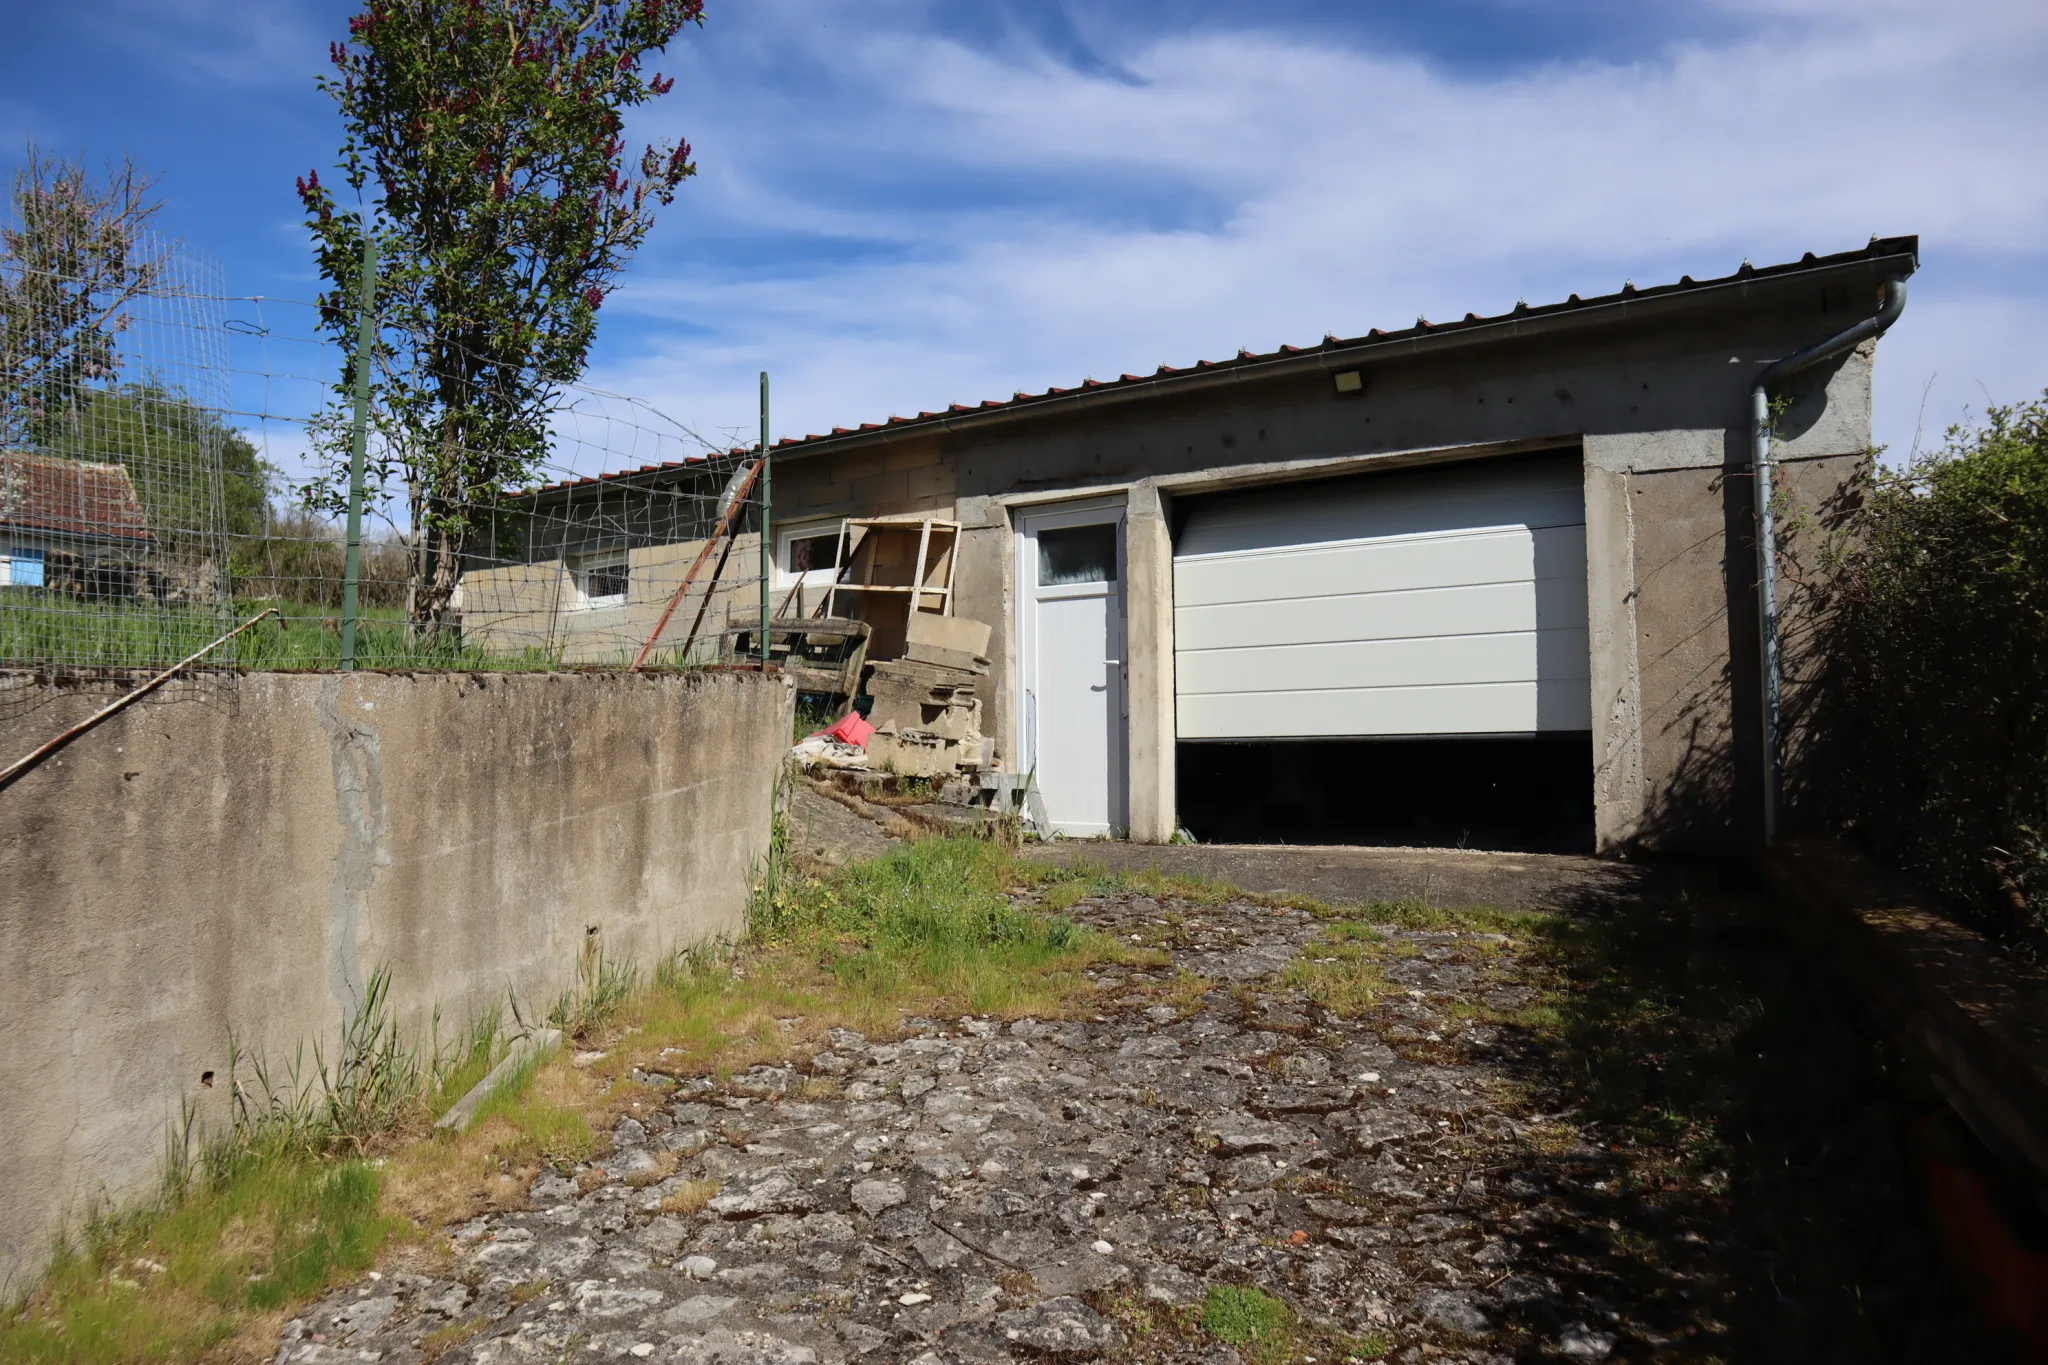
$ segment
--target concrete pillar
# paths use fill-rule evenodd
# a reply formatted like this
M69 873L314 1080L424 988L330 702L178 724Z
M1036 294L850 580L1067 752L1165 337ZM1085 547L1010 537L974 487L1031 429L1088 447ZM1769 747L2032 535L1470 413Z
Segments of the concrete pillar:
M1014 536L1006 509L989 497L960 497L952 514L962 527L955 570L954 614L985 622L992 627L987 654L993 667L984 696L983 732L996 740L996 753L1008 768L1015 768L1022 747L1016 723L1015 652Z
M1637 646L1634 525L1627 468L1602 467L1618 463L1597 437L1587 437L1584 473L1596 850L1604 854L1626 852L1639 833L1644 810L1641 699Z
M1175 718L1173 618L1173 562L1170 530L1160 492L1152 480L1142 480L1130 490L1126 526L1127 661L1129 700L1129 837L1136 842L1161 843L1170 841L1177 824L1175 796Z

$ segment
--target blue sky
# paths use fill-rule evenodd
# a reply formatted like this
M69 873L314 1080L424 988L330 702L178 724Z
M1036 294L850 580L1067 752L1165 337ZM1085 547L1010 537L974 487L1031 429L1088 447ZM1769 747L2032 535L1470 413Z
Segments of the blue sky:
M1906 316L1879 354L1877 438L1901 452L1974 409L2039 393L2048 374L2048 7L2032 0L1704 0L1700 3L1270 0L1256 6L1157 0L1086 6L1047 0L883 0L862 6L710 0L708 20L657 65L679 77L675 93L638 119L639 136L687 134L702 172L662 218L608 309L590 377L708 432L751 430L757 370L775 373L778 436L1288 342L1589 293L1857 247L1875 233L1920 232L1925 263ZM221 259L232 292L306 298L316 289L292 179L333 162L337 121L313 82L355 6L338 0L6 0L8 40L0 54L0 155L12 161L25 138L95 159L130 151L163 173L164 228Z

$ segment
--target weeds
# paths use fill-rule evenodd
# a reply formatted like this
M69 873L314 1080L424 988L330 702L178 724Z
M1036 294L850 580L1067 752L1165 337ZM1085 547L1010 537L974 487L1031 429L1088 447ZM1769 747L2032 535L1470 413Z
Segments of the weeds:
M276 670L333 668L340 656L341 615L336 608L272 598L237 598L224 613L213 607L124 602L82 602L51 596L40 598L16 592L0 613L0 659L19 664L60 658L69 666L116 668L157 666L188 655L220 636L228 619L243 620L267 607L279 607L283 618L239 636L231 659L240 666ZM463 644L449 634L428 646L404 617L403 607L365 607L358 625L357 661L363 668L435 668L471 671L550 671L561 667L560 651L530 648L498 653Z
M1066 905L1085 898L1104 898L1127 894L1141 894L1163 899L1175 899L1213 908L1235 899L1261 902L1268 899L1243 892L1234 887L1204 879L1166 873L1154 868L1118 872L1077 857L1064 863L1018 863L1016 876L1021 883L1041 889L1046 898L1067 897Z
M429 1333L421 1339L419 1359L422 1365L433 1365L449 1352L471 1340L490 1325L490 1318L477 1317L446 1326Z
M1385 926L1414 931L1447 930L1524 935L1541 930L1552 921L1552 916L1540 911L1504 909L1485 905L1440 906L1423 896L1391 901L1370 902L1355 908L1325 912L1372 926Z
M342 1276L364 1270L403 1224L380 1209L378 1172L362 1160L323 1163L291 1147L251 1150L194 1177L177 1205L94 1223L79 1246L64 1246L35 1294L0 1319L0 1363L192 1361L233 1336L247 1316L319 1293Z
M753 929L758 940L769 946L813 945L819 967L841 987L857 994L886 998L909 993L944 994L975 1010L1002 1009L1021 989L1024 976L1092 946L1098 937L1062 917L1034 915L1012 905L1004 893L1014 871L1014 860L996 844L974 839L929 839L896 849L880 858L844 869L824 880L789 884L783 897L759 907Z
M663 1213L691 1216L700 1212L717 1193L720 1187L719 1182L710 1180L696 1181L685 1181L682 1186L666 1197L660 1207Z
M325 1109L322 1126L330 1143L346 1146L361 1154L372 1139L395 1128L404 1118L417 1111L425 1095L424 1072L418 1048L404 1043L389 1003L390 970L381 967L373 971L359 1006L346 1025L332 1075L316 1042L315 1051Z
M604 952L600 926L588 925L578 959L576 988L560 996L548 1015L548 1022L574 1040L586 1040L610 1021L639 985L639 971L632 958L611 958Z
M1359 1018L1379 1002L1386 988L1377 953L1369 943L1347 938L1332 943L1327 939L1314 956L1301 957L1288 964L1281 976L1282 985L1303 991L1310 999L1339 1018Z
M1247 1365L1283 1365L1296 1361L1356 1362L1380 1359L1391 1352L1395 1343L1384 1333L1374 1332L1355 1338L1305 1321L1282 1299L1253 1287L1211 1286L1201 1306L1199 1325L1206 1334L1235 1348Z
M800 693L793 713L792 744L832 725L843 715L845 709L816 694Z
M1677 1319L1701 1324L1693 1346L1702 1358L1836 1360L2000 1359L1937 1254L1912 1145L1911 1083L1847 986L1767 908L1679 896L1556 918L1539 937L1530 977L1547 998L1513 1018L1526 1052L1531 1108L1572 1113L1571 1122L1530 1124L1526 1141L1551 1167L1588 1173L1587 1154L1596 1151L1615 1197L1557 1211L1567 1220L1618 1221L1593 1259L1559 1259L1553 1272L1570 1288L1683 1307ZM1700 923L1727 925L1701 961ZM1753 1256L1728 1256L1730 1245L1757 1249Z
M1211 1286L1204 1301L1201 1322L1202 1329L1219 1340L1238 1348L1249 1359L1260 1362L1283 1358L1294 1318L1284 1302L1255 1288L1232 1286Z

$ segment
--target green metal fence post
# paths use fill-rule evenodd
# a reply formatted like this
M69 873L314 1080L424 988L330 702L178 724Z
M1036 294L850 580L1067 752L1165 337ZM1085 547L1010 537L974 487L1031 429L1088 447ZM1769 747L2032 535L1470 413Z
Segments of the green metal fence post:
M760 627L758 638L761 668L765 672L769 666L771 629L773 546L771 526L772 497L771 468L769 457L770 392L768 371L760 372L760 474L758 482L761 504L760 529Z
M359 603L359 585L361 554L361 519L364 488L369 396L374 334L374 301L376 278L376 245L367 218L363 224L363 257L358 304L359 311L350 460L346 550L344 572L340 669L346 671L355 669Z

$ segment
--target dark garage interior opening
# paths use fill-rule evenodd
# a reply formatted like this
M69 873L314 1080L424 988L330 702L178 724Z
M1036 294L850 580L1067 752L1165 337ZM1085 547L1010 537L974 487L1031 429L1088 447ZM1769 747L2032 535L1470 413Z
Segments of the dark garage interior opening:
M1454 847L1522 852L1591 853L1594 849L1591 735L1585 731L1520 736L1460 736L1181 741L1177 747L1177 795L1180 824L1202 843L1263 843Z

